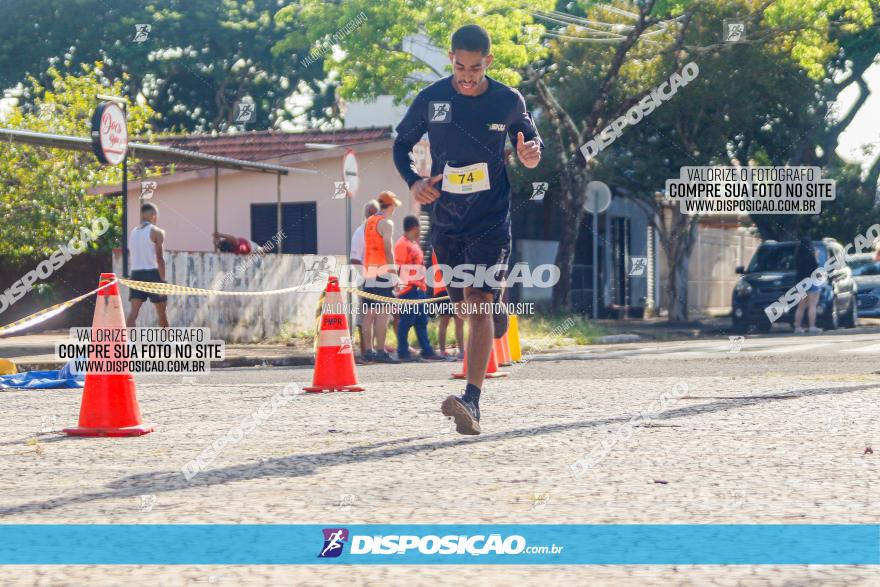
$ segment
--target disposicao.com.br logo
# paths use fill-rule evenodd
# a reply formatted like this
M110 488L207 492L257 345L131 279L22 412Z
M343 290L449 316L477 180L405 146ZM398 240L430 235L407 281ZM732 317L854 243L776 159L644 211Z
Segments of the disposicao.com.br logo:
M473 556L490 555L502 555L539 554L556 555L561 553L564 546L551 545L529 546L523 536L514 534L504 537L500 534L480 535L393 535L349 535L349 530L342 528L323 529L323 545L319 558L337 557L343 552L345 543L350 543L349 555L469 555Z

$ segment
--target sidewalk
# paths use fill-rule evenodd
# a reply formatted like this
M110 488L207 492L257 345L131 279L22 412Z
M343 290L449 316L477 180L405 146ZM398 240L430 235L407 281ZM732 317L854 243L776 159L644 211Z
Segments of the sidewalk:
M608 348L619 350L640 343L671 341L682 341L713 337L725 338L730 335L728 318L712 318L683 323L669 323L663 317L643 320L601 320L596 323L605 330L614 333L603 337L596 344L586 345L565 345L542 348L540 338L532 339L522 338L523 354L540 355L569 355L587 350L598 352ZM222 361L212 362L212 368L263 366L311 366L315 363L311 339L292 339L286 344L226 344L226 358ZM68 330L58 330L44 333L0 338L0 358L10 359L15 362L19 371L60 369L66 362L55 360L55 341L68 340ZM875 331L880 324L880 320L862 319L859 328L837 331L852 334ZM786 325L774 328L773 334L790 332L790 328ZM535 346L528 349L530 341Z
M294 339L288 344L229 344L225 345L226 357L223 361L212 362L212 368L255 366L312 366L314 360L312 352L311 340ZM46 333L0 338L0 358L13 359L19 371L60 369L66 363L55 359L55 342L69 339L69 331L52 331Z
M225 344L226 358L222 361L211 362L212 369L235 367L266 366L314 366L314 357L311 339L292 339L288 344ZM68 331L54 331L45 333L4 338L0 338L0 358L10 359L14 361L19 371L46 370L60 369L66 362L55 359L55 341L68 340ZM611 346L619 349L625 343L635 343L641 338L632 334L616 334L601 338L601 343L587 346L573 345L554 346L542 348L540 339L523 339L524 352L534 355L580 352L586 348L597 350ZM527 351L530 340L536 348Z

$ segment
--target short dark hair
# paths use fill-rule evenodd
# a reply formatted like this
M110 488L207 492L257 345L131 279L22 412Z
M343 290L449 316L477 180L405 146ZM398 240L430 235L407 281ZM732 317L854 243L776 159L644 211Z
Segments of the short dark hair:
M421 225L418 217L414 215L409 215L404 218L403 225L404 232L407 232L416 227Z
M474 52L478 51L485 55L489 54L491 47L491 42L488 32L481 26L474 24L470 24L461 27L454 32L451 38L451 51L461 50Z
M143 203L140 210L142 214L146 212L150 212L153 213L158 214L158 208L155 204L151 203Z

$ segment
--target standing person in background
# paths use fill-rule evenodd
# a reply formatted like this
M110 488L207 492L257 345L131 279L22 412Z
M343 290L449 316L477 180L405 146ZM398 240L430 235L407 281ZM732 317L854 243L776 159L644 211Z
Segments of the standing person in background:
M366 220L364 230L365 248L362 260L365 280L363 292L389 298L394 298L394 289L393 280L397 269L393 268L394 259L392 243L393 225L391 219L395 210L402 203L393 192L385 191L378 196L379 212ZM364 360L385 363L399 363L384 348L387 332L389 313L387 302L361 298L368 307L362 321L362 334L365 341ZM372 345L375 334L375 346Z
M151 203L146 203L141 206L141 224L131 231L129 239L129 251L131 262L131 280L137 281L161 283L165 283L165 264L163 256L163 247L165 232L155 225L158 219L158 209L156 205ZM129 299L131 306L129 315L126 322L128 327L135 327L141 306L148 299L154 304L158 316L159 326L165 328L169 326L166 310L167 296L130 289Z
M822 329L816 327L816 319L818 300L820 292L820 286L812 283L807 290L807 295L799 301L796 309L794 323L795 333L803 334L802 321L805 309L808 316L809 327L806 331L812 334L821 333ZM801 238L794 251L795 273L796 282L809 277L819 266L810 238L805 236Z
M440 308L439 314L438 335L438 342L441 356L462 360L464 357L464 320L455 314L448 302L442 302ZM434 271L434 298L448 294L446 288L442 281L442 274L440 270L436 268L438 264L436 253L432 252L432 267L435 267ZM455 336L455 341L458 351L457 355L449 355L446 350L446 336L449 323L452 318L454 320Z
M412 214L404 219L403 227L404 233L396 243L394 253L401 281L401 288L397 295L400 299L417 300L426 299L427 284L424 272L424 255L419 245L421 229L419 219ZM428 316L424 303L399 307L401 312L397 328L398 350L398 359L408 362L418 360L410 356L408 340L409 329L414 327L421 351L421 360L440 361L444 358L435 353L431 345L427 332Z
M356 228L352 236L350 254L350 263L356 267L360 274L363 279L363 260L365 249L365 240L364 231L367 219L379 212L379 203L375 200L370 200L364 206L364 213L365 221ZM355 325L358 331L360 343L360 355L362 360L366 362L366 352L367 348L365 342L362 329L362 324L363 316L366 310L367 304L362 302L355 316Z

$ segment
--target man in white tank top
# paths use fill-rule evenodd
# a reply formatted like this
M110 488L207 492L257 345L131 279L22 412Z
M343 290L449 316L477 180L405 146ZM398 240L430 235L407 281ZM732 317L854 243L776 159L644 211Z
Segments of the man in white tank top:
M165 265L163 255L164 231L155 225L158 218L158 207L151 203L144 203L141 208L141 223L131 231L129 239L129 247L131 271L130 279L137 281L165 283ZM127 327L134 327L142 304L148 299L154 303L158 317L160 327L167 328L169 324L166 312L167 296L130 289L129 299L131 306L127 322Z

